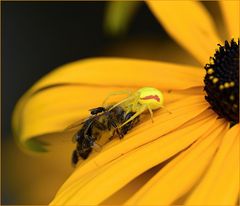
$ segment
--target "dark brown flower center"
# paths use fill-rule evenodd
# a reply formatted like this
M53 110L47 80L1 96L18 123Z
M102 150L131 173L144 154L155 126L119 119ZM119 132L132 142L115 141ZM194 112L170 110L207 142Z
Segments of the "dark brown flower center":
M204 80L205 85L204 89L206 93L205 99L210 103L211 107L221 118L225 118L227 120L233 125L239 122L239 38L237 43L232 39L231 42L225 41L225 46L218 44L219 48L214 55L214 57L210 57L210 64L206 64L205 68L206 70L206 74Z

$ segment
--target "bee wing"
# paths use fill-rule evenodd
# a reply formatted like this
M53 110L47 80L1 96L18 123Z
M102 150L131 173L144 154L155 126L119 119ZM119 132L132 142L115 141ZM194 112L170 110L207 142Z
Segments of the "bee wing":
M83 125L86 120L79 120L71 124L64 129L64 131L72 131L78 129L80 129L82 125Z
M87 121L94 119L91 115L89 118L88 116L88 118L77 121L70 125L66 128L63 130L66 132L75 132L75 133L72 138L72 141L75 142L76 142L76 136L78 132L84 125ZM85 129L86 131L84 132L86 132L93 122L94 121L90 121Z
M67 127L62 131L67 132L74 132L73 136L72 137L72 142L74 142L75 144L76 140L77 131L80 130L83 125L83 123L86 121L80 120L76 122L75 122Z

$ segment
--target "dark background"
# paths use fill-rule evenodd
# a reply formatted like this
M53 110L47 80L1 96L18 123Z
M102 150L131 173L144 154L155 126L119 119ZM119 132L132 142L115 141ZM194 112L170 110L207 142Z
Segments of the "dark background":
M30 167L36 161L33 158L22 154L13 142L13 138L11 132L11 117L14 106L19 98L40 78L55 68L63 64L73 61L89 57L104 56L127 56L139 58L147 52L143 41L137 48L137 52L129 53L125 50L138 38L142 39L167 38L166 34L143 1L132 21L128 31L125 35L118 37L112 37L103 32L103 24L105 11L107 2L1 2L2 26L2 109L2 146L2 189L2 204L47 204L48 202L37 202L23 197L28 197L28 191L35 178L38 178L38 173ZM25 181L22 173L29 177ZM27 172L24 170L18 169L27 167ZM152 51L152 56L157 55Z

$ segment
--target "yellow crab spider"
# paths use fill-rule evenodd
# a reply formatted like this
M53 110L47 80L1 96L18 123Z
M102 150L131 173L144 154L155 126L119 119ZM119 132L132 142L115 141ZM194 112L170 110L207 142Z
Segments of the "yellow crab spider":
M130 112L134 112L135 114L120 126L119 128L123 126L128 123L147 110L148 110L151 116L152 122L153 120L153 110L158 110L156 109L164 108L163 104L164 102L163 93L159 90L155 88L151 87L143 87L136 91L137 92L132 93L128 91L121 91L110 94L104 102L105 103L108 98L113 95L122 94L127 93L125 94L129 94L129 96L118 103L112 106L109 110L109 111L113 109L113 108L117 106L121 106L126 109L126 113Z

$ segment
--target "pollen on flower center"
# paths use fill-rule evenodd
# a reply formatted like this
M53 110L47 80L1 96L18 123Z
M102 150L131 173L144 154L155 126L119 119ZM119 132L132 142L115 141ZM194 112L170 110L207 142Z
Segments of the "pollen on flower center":
M210 64L206 64L205 68L206 70L206 74L204 80L205 85L204 89L207 93L205 99L210 103L211 107L219 116L228 120L231 124L235 124L239 122L239 38L237 44L233 39L231 42L225 41L224 47L219 44L219 48L214 55L214 57L210 57Z

